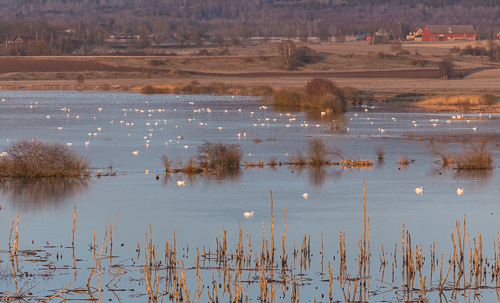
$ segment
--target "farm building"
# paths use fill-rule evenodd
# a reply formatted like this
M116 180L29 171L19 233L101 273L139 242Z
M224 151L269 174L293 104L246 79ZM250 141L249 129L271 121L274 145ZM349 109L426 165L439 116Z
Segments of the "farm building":
M443 41L466 40L476 40L476 31L472 25L426 25L422 33L422 41Z
M368 33L363 34L359 35L356 39L356 41L371 41L371 35Z

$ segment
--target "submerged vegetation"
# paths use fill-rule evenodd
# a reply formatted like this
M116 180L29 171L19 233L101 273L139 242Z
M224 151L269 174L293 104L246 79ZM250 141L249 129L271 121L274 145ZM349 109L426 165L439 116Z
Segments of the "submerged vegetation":
M305 88L301 89L282 88L276 90L273 96L273 104L281 106L290 106L304 108L316 108L322 111L335 114L341 114L345 112L348 102L355 103L361 102L361 93L354 88L348 87L342 89L336 86L332 81L321 78L314 78L307 82Z
M46 142L35 139L23 139L10 144L6 151L0 159L0 177L17 178L27 178L76 177L89 175L90 160L78 154L66 146L58 142Z

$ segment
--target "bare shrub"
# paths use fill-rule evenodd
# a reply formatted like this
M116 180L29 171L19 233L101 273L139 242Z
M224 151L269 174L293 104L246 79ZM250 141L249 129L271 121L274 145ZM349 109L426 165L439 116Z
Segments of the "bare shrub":
M309 161L312 165L317 166L323 165L329 162L329 159L332 154L332 152L326 145L322 138L315 137L307 141L307 156Z
M165 155L162 155L160 158L160 160L162 164L165 168L166 173L170 172L171 169L173 165L173 160L169 158Z
M319 61L319 56L318 56L316 51L306 46L302 46L298 48L297 48L295 52L297 57L298 57L299 62L308 64L309 63L313 63Z
M182 172L187 173L194 173L198 172L199 169L197 164L198 164L197 158L193 156L191 156L186 159L186 163L182 168Z
M13 143L6 149L7 155L0 158L0 176L4 177L19 178L33 178L56 177L76 177L89 174L90 160L78 154L66 146L58 142L45 142L35 139L23 139Z
M300 62L296 52L296 47L293 41L289 40L285 40L287 41L282 41L278 46L279 60L284 69L290 71L296 68Z
M434 162L436 163L445 166L445 167L449 165L454 163L454 157L452 153L448 151L448 147L446 145L442 144L431 143L427 148L431 155L438 158L438 160Z
M107 83L103 84L101 88L102 90L107 91L111 90L111 85L109 84L105 84Z
M344 99L339 96L327 94L320 97L318 101L318 105L317 108L322 109L320 110L335 114L341 114L345 112L347 105Z
M82 73L78 73L76 79L77 84L79 85L83 85L85 81L84 75Z
M323 110L331 110L336 113L344 113L347 103L345 100L342 90L335 85L330 80L319 78L312 78L306 85L306 92L307 98L303 105L308 107L315 108L319 108Z
M375 147L375 153L377 156L379 161L382 161L383 160L385 155L385 151L382 146L379 145Z
M302 150L298 148L296 152L289 155L288 158L288 162L295 165L303 165L307 164L307 159Z
M490 94L486 94L481 96L481 103L488 106L493 105L497 103L497 100L495 96Z
M464 146L462 153L463 154L457 155L454 166L458 169L491 169L493 166L493 161L491 152L489 148L487 142L481 142L477 143L472 143L468 146Z
M282 88L277 90L276 90L273 97L273 101L274 105L283 106L289 106L300 107L302 102L303 99L304 101L304 95L298 91L294 89L288 88Z
M277 157L273 156L269 161L268 165L272 166L276 166L278 164L277 161Z
M408 165L411 161L406 155L399 155L398 158L398 162L396 162L400 165L404 166Z
M448 54L439 62L438 66L443 79L449 79L452 77L454 69L454 65L452 56Z
M266 96L271 96L273 93L273 89L271 86L267 85L258 85L252 87L251 92L252 95L261 96L268 97Z
M235 166L239 166L241 159L243 154L241 150L240 145L236 144L206 142L204 142L198 149L198 154L197 156L199 161L202 166L211 167L215 167L224 166L228 167Z
M140 89L140 91L141 93L146 94L152 94L156 93L156 88L155 90L154 86L150 85L146 85L144 86Z
M207 88L209 92L215 93L217 94L221 94L225 93L226 89L227 89L227 85L221 82L211 82Z

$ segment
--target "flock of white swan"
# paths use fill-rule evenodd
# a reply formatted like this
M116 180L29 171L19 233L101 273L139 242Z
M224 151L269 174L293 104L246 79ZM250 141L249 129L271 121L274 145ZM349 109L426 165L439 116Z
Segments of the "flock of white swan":
M422 187L415 188L416 195L417 194L418 194L422 195L423 193L423 187L421 186ZM464 193L464 188L458 188L456 191L457 195L463 195Z

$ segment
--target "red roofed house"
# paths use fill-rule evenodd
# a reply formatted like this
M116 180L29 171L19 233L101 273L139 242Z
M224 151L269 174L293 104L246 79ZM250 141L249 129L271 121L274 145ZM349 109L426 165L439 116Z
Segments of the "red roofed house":
M364 33L366 34L362 34L356 38L356 41L371 41L371 35L368 33Z
M466 40L476 40L476 32L472 25L426 25L422 33L422 41L443 41Z

